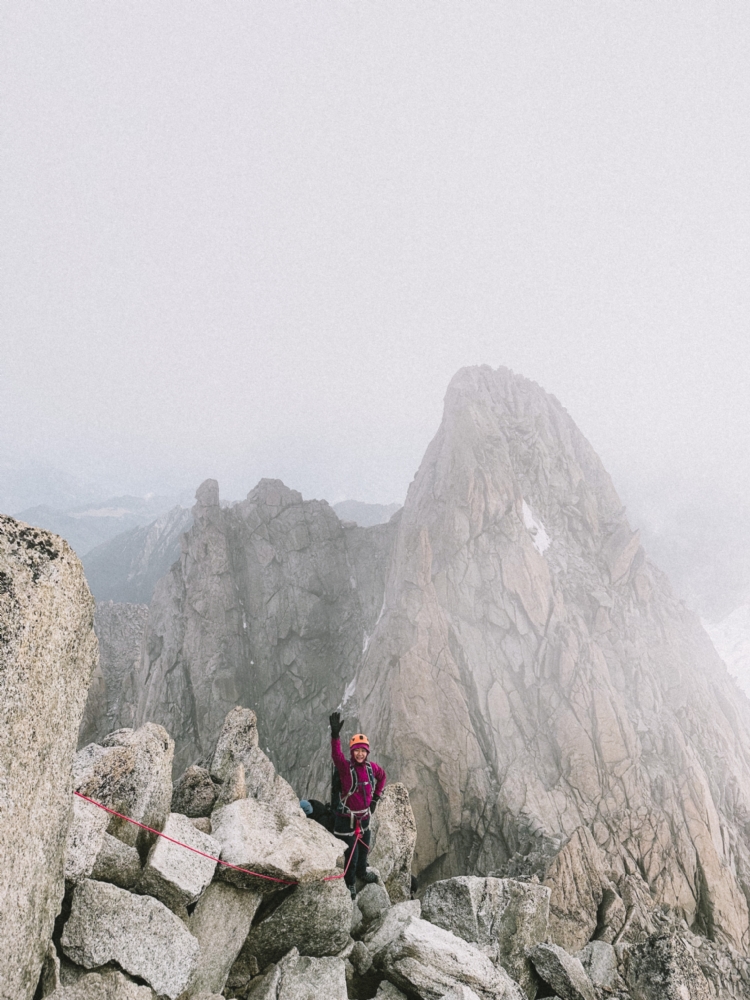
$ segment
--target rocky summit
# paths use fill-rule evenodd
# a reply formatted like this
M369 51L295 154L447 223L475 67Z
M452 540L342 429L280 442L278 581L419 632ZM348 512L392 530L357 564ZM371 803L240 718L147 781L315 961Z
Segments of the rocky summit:
M156 587L138 663L127 682L137 708L124 722L161 722L175 737L178 768L203 760L232 704L252 706L261 720L260 740L279 769L303 794L323 796L328 778L326 713L340 704L351 727L367 732L388 772L408 788L418 828L415 868L423 880L522 871L557 880L551 915L568 947L581 948L596 929L614 941L641 897L671 908L699 932L738 948L747 947L750 885L750 706L727 673L697 619L673 595L665 576L649 562L602 464L560 403L535 384L506 370L481 367L460 370L447 389L443 421L409 489L405 506L388 523L365 528L344 524L324 501L307 501L278 481L263 480L242 503L222 508L215 481L201 486L180 559Z
M77 790L173 838L166 843L81 801L54 820L67 890L38 987L38 997L237 997L243 1000L295 1000L306 997L465 1000L554 996L566 1000L691 1000L750 997L750 703L729 676L697 618L674 596L665 576L649 561L601 462L559 402L535 384L505 369L481 367L460 370L447 389L443 419L398 513L367 528L342 520L325 501L306 500L277 480L262 480L240 504L222 505L215 480L200 486L177 561L157 583L149 606L106 604L96 618L104 655L89 696L72 777ZM298 798L328 798L331 771L327 715L338 706L349 733L365 732L389 776L370 859L379 881L362 887L354 905L332 875L339 871L341 844L299 811ZM175 840L200 852L188 864ZM35 962L50 942L40 934Z
M675 915L660 911L649 929L643 907L615 945L598 936L577 951L565 947L550 904L558 887L523 878L464 876L435 881L417 898L404 897L401 884L383 878L383 872L411 866L417 834L407 790L396 782L387 786L380 807L390 811L390 821L376 828L370 873L376 881L359 882L355 900L343 882L343 844L301 811L295 795L257 745L257 720L250 709L235 708L228 714L200 781L195 765L171 783L172 739L156 724L117 731L77 751L72 767L75 809L51 826L63 846L65 894L55 926L41 938L35 978L2 993L4 1000L264 1000L522 1000L555 996L569 1000L694 1000L746 997L750 963L733 949L694 935Z

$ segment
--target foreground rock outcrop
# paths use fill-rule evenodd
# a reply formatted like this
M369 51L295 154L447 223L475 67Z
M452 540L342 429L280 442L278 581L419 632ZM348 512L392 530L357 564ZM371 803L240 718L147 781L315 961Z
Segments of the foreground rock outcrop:
M215 481L201 486L179 562L156 586L138 667L131 676L136 724L157 720L175 735L177 770L196 763L205 768L227 711L237 702L259 710L263 752L302 795L325 798L329 778L326 715L340 704L350 727L367 733L391 778L407 787L417 826L416 867L423 885L455 875L534 874L551 888L550 919L559 946L576 953L594 936L614 945L643 940L658 931L656 911L665 906L705 939L743 951L750 941L747 900L750 896L750 705L729 677L697 620L673 595L665 577L649 562L604 468L563 407L536 385L503 369L462 369L448 387L443 421L409 490L405 506L388 524L364 529L344 525L326 503L306 500L277 481L263 480L241 504L222 508ZM242 776L237 768L220 792L230 799L242 790Z
M460 876L432 883L419 899L402 900L400 880L383 883L380 872L352 898L342 879L342 844L302 812L292 792L257 745L257 722L251 710L235 708L227 715L208 767L197 782L195 766L172 785L172 804L197 789L200 803L208 802L206 779L217 793L210 814L191 817L171 811L166 763L171 761L172 741L162 728L149 723L138 730L120 730L76 753L73 780L132 817L148 817L153 832L141 843L139 828L80 798L66 841L66 894L51 940L43 941L45 960L35 995L44 1000L348 1000L528 1000L555 995L563 1000L747 999L750 962L728 947L691 932L675 910L640 902L638 918L629 916L631 930L613 945L594 933L577 954L561 945L568 925L552 920L551 902L568 876L565 866L549 866L545 885L535 875L510 878ZM405 853L413 822L406 791L397 788L393 813L375 837L384 872L412 866ZM398 815L408 818L404 837L394 831ZM232 788L231 801L220 802L226 784Z
M0 996L5 1000L29 1000L33 996L63 893L64 850L73 810L71 790L71 765L88 686L97 659L97 645L92 626L94 606L79 561L64 540L0 515L0 856L3 872L0 884Z

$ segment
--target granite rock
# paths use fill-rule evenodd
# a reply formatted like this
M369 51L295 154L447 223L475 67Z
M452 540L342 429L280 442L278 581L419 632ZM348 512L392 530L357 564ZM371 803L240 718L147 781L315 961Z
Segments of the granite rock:
M253 798L239 800L214 810L212 817L212 836L222 845L221 859L231 864L271 878L300 883L318 880L337 873L337 864L343 853L342 842L337 840L319 825L308 821L298 806L294 811L283 808L279 809ZM279 884L240 873L230 868L221 867L218 877L239 886L269 892L279 889Z
M137 887L139 893L148 894L158 899L180 916L188 905L196 902L213 877L217 862L211 858L218 858L221 848L219 841L197 830L188 818L180 814L170 813L163 828L164 837L157 838L149 854ZM173 842L173 840L197 849L191 851Z
M301 957L293 948L276 966L265 975L262 981L254 983L247 996L247 1000L334 1000L347 1000L347 993L344 960L330 957L325 958Z
M160 902L148 896L135 895L111 884L89 880L79 883L73 892L71 913L64 927L61 942L64 953L75 963L90 970L114 961L125 971L146 981L156 992L175 1000L187 987L198 963L199 946L182 921Z
M373 846L369 864L378 869L392 904L411 899L412 866L417 836L417 829L406 786L398 782L392 782L387 785L371 821Z
M525 1000L525 994L503 969L494 965L489 958L475 947L445 930L424 920L412 917L401 928L399 935L374 956L374 964L384 972L387 978L404 991L415 994L427 1000L439 1000L452 989L463 986L472 989L480 1000Z
M537 972L543 981L553 988L562 1000L597 1000L594 988L579 959L570 955L557 945L541 943L529 950L529 956Z
M31 1000L39 978L54 923L63 897L66 838L74 810L70 772L89 682L97 659L97 645L92 626L94 607L80 563L66 542L56 536L0 515L0 856L4 873L0 887L0 996L21 1000Z
M252 928L243 947L243 951L255 956L260 969L279 960L292 948L296 948L300 955L320 957L338 955L349 943L352 902L349 891L341 879L322 883L310 883L297 887L276 907L270 915Z
M73 814L68 833L65 849L65 882L75 883L90 877L103 843L110 818L109 814L95 805L74 796L73 801Z
M535 995L537 979L530 961L526 954L527 950L547 939L550 889L545 886L506 879L470 877L465 876L433 883L422 896L422 917L476 945L495 962L499 963L531 998Z
M209 817L216 801L217 795L216 787L211 780L209 772L204 768L197 765L191 765L183 774L178 781L174 784L171 805L172 812L180 813L191 818Z
M713 993L701 969L683 940L677 935L657 935L635 947L629 957L626 981L635 1000L709 1000Z
M615 950L611 944L600 940L595 940L588 943L576 956L579 960L594 986L608 990L613 991L623 985L619 976L617 956Z
M109 882L122 888L130 890L135 887L141 876L141 867L140 858L136 849L105 833L91 873L91 878L96 881Z
M137 730L121 729L103 738L101 745L91 744L79 750L75 757L73 767L74 786L76 790L124 815L156 830L161 830L169 813L172 792L171 773L174 745L168 734L161 726L149 722ZM123 819L111 816L107 832L137 849L144 858L154 839L153 835Z
M213 882L202 895L190 917L188 928L200 945L200 958L191 985L191 997L196 996L192 991L203 991L219 993L224 989L230 971L249 933L252 921L262 900L261 894L220 882Z

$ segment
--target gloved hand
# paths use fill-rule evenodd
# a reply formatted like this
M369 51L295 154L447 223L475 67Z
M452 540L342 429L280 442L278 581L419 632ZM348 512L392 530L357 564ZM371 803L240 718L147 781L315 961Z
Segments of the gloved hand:
M338 738L343 727L344 720L341 717L340 712L336 711L329 716L329 723L330 725L332 738Z
M380 796L374 795L369 806L371 815L375 811L377 804L380 800Z

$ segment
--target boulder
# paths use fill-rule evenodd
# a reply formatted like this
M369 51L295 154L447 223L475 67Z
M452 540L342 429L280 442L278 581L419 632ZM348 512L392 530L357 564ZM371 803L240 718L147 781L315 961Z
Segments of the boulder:
M593 986L580 961L555 944L540 944L529 950L529 955L539 976L554 989L562 1000L597 1000Z
M185 815L191 818L209 817L213 808L217 797L217 791L208 771L197 765L192 765L183 774L173 786L171 805L171 811Z
M246 795L278 806L282 804L298 807L298 797L290 785L276 771L272 763L259 746L256 714L251 709L236 707L227 714L214 751L210 769L211 777L220 784L230 783L234 790L224 792L225 805L245 795L236 794L236 787L240 780ZM237 770L242 765L241 777Z
M347 1000L347 993L344 961L339 958L324 958L302 957L293 949L258 982L254 983L247 996L247 1000L324 1000Z
M621 983L618 968L617 956L612 945L600 940L595 940L588 943L576 956L595 987L603 988L613 992Z
M190 918L188 927L200 946L200 957L190 990L220 993L224 988L230 971L250 930L251 924L262 898L260 894L221 882L213 882L202 895Z
M141 877L141 867L140 858L136 849L126 844L105 832L102 844L91 873L91 878L96 881L109 882L124 889L133 889Z
M388 783L371 821L373 844L369 863L378 869L392 904L411 899L412 865L417 836L417 829L406 786L399 783Z
M399 935L374 957L374 964L383 971L389 980L409 994L415 993L426 1000L438 1000L452 989L463 986L471 988L480 1000L525 1000L525 994L503 969L495 966L487 956L477 948L446 930L419 918L413 917L402 926Z
M197 830L188 818L171 812L164 826L164 837L159 837L152 848L138 884L137 891L157 898L175 912L182 916L184 909L197 900L212 879L216 865L214 858L218 858L221 848L220 843L212 837ZM196 849L200 854L172 842L178 841Z
M30 1000L35 990L64 891L64 867L66 840L73 811L70 771L88 686L97 658L97 644L93 629L94 604L77 557L63 539L0 515L0 855L3 873L0 885L0 996L21 1000Z
M320 957L339 954L349 943L352 908L351 896L342 879L334 881L304 884L295 889L264 919L252 928L243 947L243 953L254 955L260 969L280 960L292 947L301 955Z
M420 917L421 907L419 900L413 900L394 905L384 913L382 917L365 935L363 941L369 955L369 964L372 964L372 958L386 948L389 943L397 938L406 924L412 919Z
M199 946L182 921L160 902L148 896L137 896L111 884L89 880L78 884L73 892L71 914L64 927L61 941L64 954L76 963L89 970L114 961L127 972L146 981L156 992L175 1000L186 988L198 964Z
M637 1000L709 1000L713 993L703 973L682 939L677 936L651 936L646 942L633 947L628 963L627 983Z
M529 997L536 994L536 976L526 950L547 939L550 895L550 888L541 885L509 879L470 877L464 876L433 883L422 896L422 917L476 945L495 962L499 963L522 987Z
M65 878L67 883L76 883L90 877L101 849L110 817L108 813L94 805L74 796L73 801L73 814L68 833L65 850Z
M76 790L130 818L157 830L161 830L169 814L172 793L171 774L174 745L166 730L154 723L147 723L137 730L122 729L112 733L103 740L101 745L91 744L79 751L74 762L74 785ZM122 819L111 816L107 831L125 843L137 847L141 856L145 857L154 839L152 834Z
M391 905L388 893L379 883L367 884L357 895L355 908L360 911L362 918L357 927L358 932L365 933L377 920L381 919Z
M212 814L212 835L222 846L222 860L261 875L289 882L317 881L337 873L337 864L343 855L343 845L318 824L309 822L299 808L285 810L252 798L246 798L216 809ZM281 884L222 867L218 877L239 886L267 892L281 889Z

